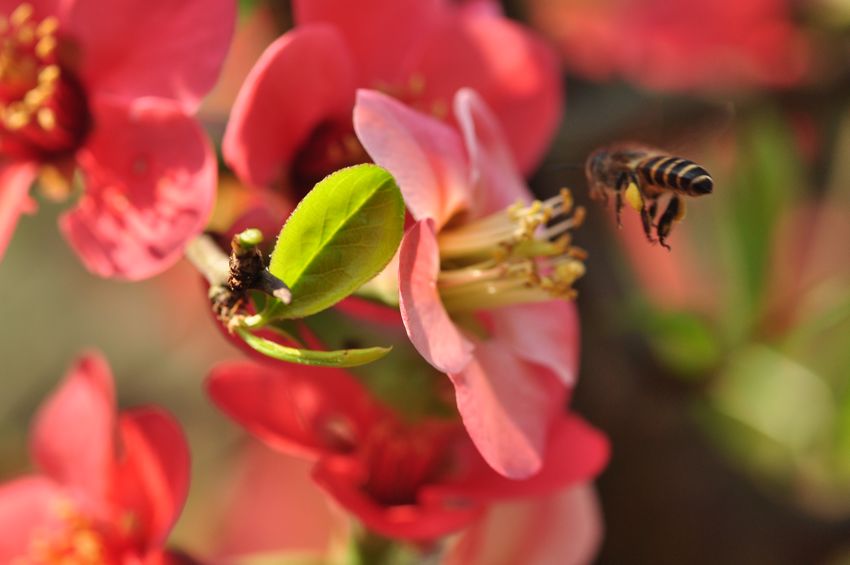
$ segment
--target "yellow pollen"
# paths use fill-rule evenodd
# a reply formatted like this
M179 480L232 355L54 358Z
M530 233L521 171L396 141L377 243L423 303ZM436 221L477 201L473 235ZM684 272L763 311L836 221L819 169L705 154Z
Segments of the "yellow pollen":
M418 73L414 73L409 80L409 88L412 94L416 95L420 95L424 90L426 82L423 75Z
M14 102L7 107L4 113L3 120L7 129L12 131L17 130L27 125L30 120L30 114L26 107L21 102Z
M23 99L24 105L31 109L37 108L45 102L50 95L50 89L37 86L26 93Z
M36 35L41 38L51 36L58 30L59 24L58 19L53 16L48 16L41 21L38 25L36 31Z
M33 15L33 6L27 3L22 3L14 10L10 16L10 21L13 27L19 27L27 21Z
M17 39L20 44L26 45L30 45L35 39L35 29L33 25L29 23L26 23L18 29L17 35Z
M432 103L431 111L432 115L440 119L445 118L448 114L448 107L446 103L441 100L438 100Z
M686 205L684 200L680 198L679 208L677 213L674 219L674 221L678 222L684 219L686 215Z
M40 84L49 83L55 82L59 78L60 74L60 69L57 65L53 64L44 67L39 73L38 77L38 81Z
M37 56L42 59L47 59L55 50L57 45L57 41L54 36L48 35L40 39L36 45L35 50Z
M627 187L624 194L626 202L636 211L641 212L644 206L643 198L637 185L632 182Z
M48 108L40 108L36 115L37 121L40 127L45 130L49 131L53 129L56 125L56 119L55 114L52 109Z

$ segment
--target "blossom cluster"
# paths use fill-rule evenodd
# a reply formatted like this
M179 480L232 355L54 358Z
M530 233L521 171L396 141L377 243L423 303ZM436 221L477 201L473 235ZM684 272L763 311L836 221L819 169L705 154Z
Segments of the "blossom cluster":
M136 281L160 275L185 256L198 272L197 294L208 293L211 323L245 355L210 368L202 387L211 402L252 441L271 449L266 472L278 477L274 461L296 461L336 509L344 549L323 547L315 559L324 562L396 562L418 558L445 563L584 563L593 558L602 535L593 483L611 458L607 437L570 407L580 371L580 327L575 284L585 274L587 254L579 245L585 212L567 188L538 199L526 183L552 143L565 108L561 66L556 49L531 29L505 16L497 0L293 0L290 26L251 65L220 130L198 117L202 102L219 79L237 22L235 0L12 0L0 3L0 260L22 218L37 211L38 202L70 204L58 219L62 234L87 271L102 278ZM240 551L188 555L168 543L189 491L191 452L177 419L158 407L119 409L110 368L99 352L82 354L34 418L30 449L35 471L0 485L0 562L21 565L122 563L140 565L229 561L268 550L285 560L287 533L263 523L264 539L240 544ZM704 40L689 24L644 25L634 5L616 11L623 21L597 15L608 7L541 1L528 5L578 68L595 77L618 73L655 87L692 88L710 64L685 74L694 53L710 62L739 29ZM731 85L743 76L771 85L794 83L806 70L805 58L791 61L776 46L799 42L779 2L764 1L746 9L741 26L758 27L739 73L724 77ZM221 521L263 512L261 484L248 481ZM556 25L562 17L589 27L576 41L572 27ZM649 55L606 41L612 36L638 43ZM649 68L644 61L658 55L671 63ZM701 43L686 54L668 46ZM648 10L670 11L657 1Z

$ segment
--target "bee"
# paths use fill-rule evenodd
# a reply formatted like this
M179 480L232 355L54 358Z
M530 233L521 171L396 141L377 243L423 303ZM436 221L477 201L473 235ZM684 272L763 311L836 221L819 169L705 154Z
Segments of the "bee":
M666 241L674 223L679 221L685 216L685 204L683 196L701 196L712 192L714 183L711 176L704 168L690 160L673 156L659 149L635 143L625 143L599 148L588 157L585 166L585 172L590 189L591 198L602 201L607 205L609 195L614 194L617 224L621 227L620 216L623 206L627 204L640 213L643 229L650 243L658 243L670 251L670 247ZM657 239L653 237L652 230L654 226Z

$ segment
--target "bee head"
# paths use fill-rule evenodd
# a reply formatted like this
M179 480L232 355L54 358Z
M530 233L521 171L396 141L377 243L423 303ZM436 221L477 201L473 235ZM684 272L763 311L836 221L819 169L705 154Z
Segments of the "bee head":
M609 150L606 148L601 148L594 151L587 159L585 167L585 172L587 180L590 185L604 181L607 173L607 163L609 156Z

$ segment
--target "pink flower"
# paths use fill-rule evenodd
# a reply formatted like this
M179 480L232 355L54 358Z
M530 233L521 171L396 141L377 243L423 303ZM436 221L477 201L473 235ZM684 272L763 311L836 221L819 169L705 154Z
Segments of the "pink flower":
M63 383L40 410L32 432L31 453L41 473L14 480L0 487L0 563L29 563L86 562L152 564L161 562L166 538L182 508L187 494L190 465L188 447L179 426L170 416L155 408L142 408L116 413L112 374L100 355L89 354L82 357L71 370Z
M5 15L3 61L0 71L0 104L4 109L0 123L0 194L0 254L6 247L18 217L29 205L28 189L42 168L42 184L53 196L68 197L75 167L82 172L85 190L75 207L60 218L61 229L88 269L99 275L128 279L148 278L177 261L187 240L201 232L213 205L216 179L215 156L199 124L191 116L204 93L213 87L235 23L234 2L227 0L173 2L126 0L104 3L93 0L37 1L28 3L2 2L0 14Z
M544 466L544 452L553 424L559 419L576 379L579 333L575 307L565 299L573 297L572 282L584 273L579 251L570 246L568 230L580 222L581 211L569 218L572 205L568 191L545 202L534 202L515 168L495 118L474 91L460 90L455 99L455 115L463 133L375 91L359 91L353 118L358 137L375 162L389 170L398 181L414 223L401 244L399 276L401 314L411 341L426 361L449 376L455 388L457 405L469 433L486 461L505 476L524 479Z
M509 565L520 563L531 565L557 564L562 565L581 565L592 562L602 538L602 517L594 490L590 485L579 485L554 495L492 505L485 518L464 533L441 563L445 565Z
M342 371L285 364L261 365L248 362L223 363L213 370L207 382L207 390L214 402L234 420L272 447L287 452L295 451L314 459L313 477L337 502L353 514L371 530L389 537L410 540L431 540L459 530L476 522L489 505L498 501L551 494L597 475L608 458L608 443L601 434L576 417L562 412L554 423L546 447L546 463L533 479L514 482L495 473L483 460L456 421L427 419L409 423L375 401L352 377Z
M351 112L357 87L377 88L436 116L447 116L452 95L462 86L474 86L490 104L509 135L512 150L524 170L530 170L542 156L559 121L562 96L559 73L552 53L545 45L520 26L499 15L492 2L476 1L461 6L447 0L371 0L354 3L346 0L297 0L293 5L297 25L269 47L249 75L234 106L223 143L224 158L245 183L255 186L283 186L301 195L327 174L340 167L369 160L352 133Z
M560 44L566 64L577 73L595 80L608 80L617 75L649 88L662 90L717 89L756 87L783 87L800 83L808 69L808 44L793 22L789 0L688 0L677 3L674 10L665 0L529 0L531 21L541 30Z

